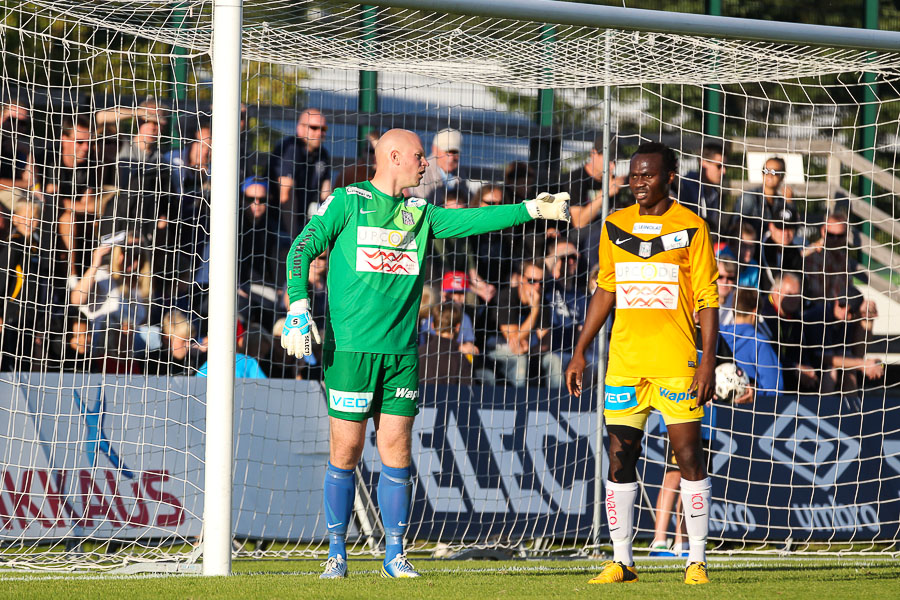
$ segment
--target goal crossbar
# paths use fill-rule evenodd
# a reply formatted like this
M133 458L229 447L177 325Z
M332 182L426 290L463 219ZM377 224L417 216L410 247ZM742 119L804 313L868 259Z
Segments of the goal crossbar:
M487 3L476 0L373 0L366 3L377 6L424 10L463 15L514 19L524 21L628 30L769 42L893 52L900 52L900 32L877 31L854 28L782 22L662 11L549 0L497 0Z

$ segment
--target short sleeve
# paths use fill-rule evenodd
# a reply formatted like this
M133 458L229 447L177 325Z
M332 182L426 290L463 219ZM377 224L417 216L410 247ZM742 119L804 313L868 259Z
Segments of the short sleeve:
M698 311L708 308L715 308L719 307L717 285L718 271L712 249L708 227L703 221L693 239L690 248L690 260L691 268L690 275L694 299L694 310Z
M607 222L604 222L602 227L601 238L599 245L599 269L597 283L599 288L611 293L615 293L616 287L615 264L612 255L612 249L608 233Z

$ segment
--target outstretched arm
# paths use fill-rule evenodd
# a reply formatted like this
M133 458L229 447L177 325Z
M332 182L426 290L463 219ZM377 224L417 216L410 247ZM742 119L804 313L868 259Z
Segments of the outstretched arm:
M434 236L438 238L462 237L481 234L524 223L533 219L563 220L570 221L568 202L568 194L556 194L542 193L535 199L512 205L484 207L473 209L448 209L431 206L427 212Z
M449 209L433 206L428 206L428 217L435 238L457 238L486 233L525 223L532 220L524 204L485 207L468 209Z
M568 390L577 397L581 395L581 387L583 376L583 372L586 366L585 353L606 321L615 303L615 293L598 288L595 292L590 301L584 325L574 349L572 357L566 369L565 377Z

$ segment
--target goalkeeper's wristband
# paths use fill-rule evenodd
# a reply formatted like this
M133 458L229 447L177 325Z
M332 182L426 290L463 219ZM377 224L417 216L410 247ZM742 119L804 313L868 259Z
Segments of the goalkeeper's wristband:
M299 313L310 310L309 309L308 299L304 298L291 302L289 309L289 313Z

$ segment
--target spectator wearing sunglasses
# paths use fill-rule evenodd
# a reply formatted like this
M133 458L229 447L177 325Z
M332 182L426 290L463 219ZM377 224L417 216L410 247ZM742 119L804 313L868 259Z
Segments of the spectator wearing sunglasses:
M537 383L541 366L547 373L556 374L559 381L550 382L551 387L558 387L561 383L562 364L556 365L551 363L559 361L559 357L548 351L550 339L548 333L552 327L552 315L548 306L543 302L545 275L544 267L541 260L533 261L525 260L520 263L518 269L511 277L508 286L501 289L495 311L495 319L500 333L496 347L489 355L502 368L505 380L518 387L524 387L531 381Z
M276 312L281 310L278 301L278 292L285 284L284 268L280 268L279 249L289 245L287 241L279 237L277 222L269 211L267 200L269 191L268 181L258 177L248 177L242 184L243 208L240 214L238 237L238 309L248 322L259 322L268 330L276 319Z
M477 249L475 258L478 280L484 280L496 292L495 286L508 279L512 263L514 238L518 231L495 231L483 234L474 239L474 244ZM505 203L504 191L502 187L488 184L483 186L478 194L476 207L493 206L500 205ZM483 294L479 294L488 302L491 298L485 298Z
M323 146L328 128L326 117L317 109L309 107L300 113L296 129L296 135L282 139L272 156L270 179L278 184L278 193L274 194L283 232L292 239L296 237L306 223L310 205L324 201L331 192L331 174L330 155Z
M679 179L678 200L697 214L707 222L714 242L721 235L726 232L728 224L721 222L721 192L723 179L726 172L726 167L724 161L724 150L721 144L712 143L704 145L701 152L700 169L689 173Z
M764 224L772 218L775 205L777 200L781 200L783 204L792 204L793 193L791 188L784 183L786 171L786 164L784 159L780 157L771 157L766 161L762 170L763 180L763 185L744 192L739 201L735 218L739 222L731 224L734 230L739 230L742 223L746 222L751 224L757 232L757 239L761 238L764 233Z
M563 238L556 238L549 241L544 261L548 275L548 280L545 286L544 300L551 310L553 328L550 333L550 347L552 352L558 355L562 364L566 364L571 357L577 334L582 328L587 308L588 297L585 292L584 278L579 276L580 255L577 246ZM555 380L558 374L548 372L548 379Z

